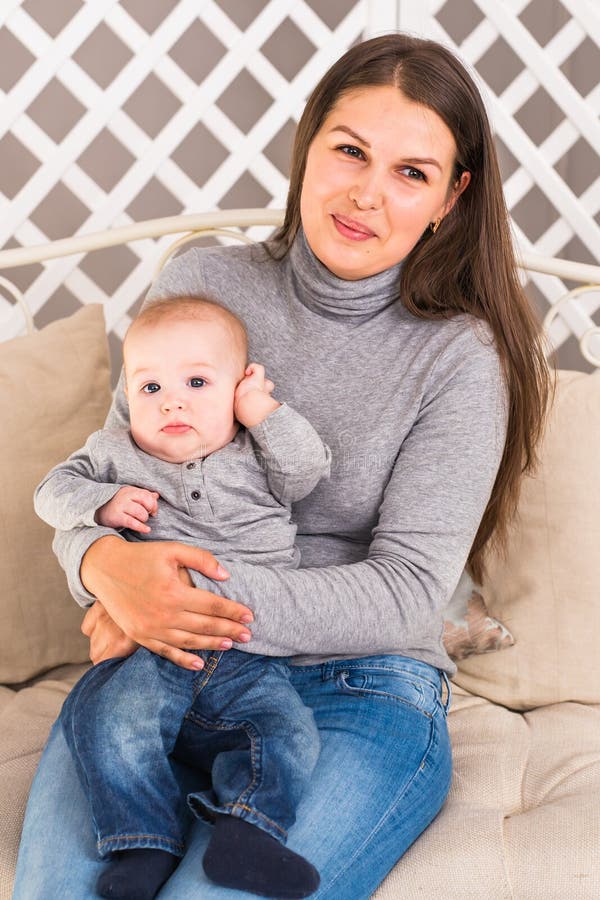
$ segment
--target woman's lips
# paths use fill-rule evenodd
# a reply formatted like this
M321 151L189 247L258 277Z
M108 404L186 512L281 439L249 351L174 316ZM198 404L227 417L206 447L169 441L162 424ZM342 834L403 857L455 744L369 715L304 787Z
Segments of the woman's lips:
M334 224L339 233L348 238L355 241L364 241L376 236L374 232L366 226L347 217L336 214L332 214Z

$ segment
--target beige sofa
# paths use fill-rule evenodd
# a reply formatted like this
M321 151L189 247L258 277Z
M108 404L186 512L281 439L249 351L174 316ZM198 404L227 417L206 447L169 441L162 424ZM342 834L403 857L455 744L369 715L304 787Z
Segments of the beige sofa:
M391 873L376 895L377 900L424 898L496 900L591 900L600 897L600 454L600 372L592 374L560 373L554 411L542 450L542 466L536 477L524 480L519 512L506 558L491 557L486 582L465 611L462 627L455 614L448 633L454 640L460 631L468 640L454 644L459 663L450 718L456 769L449 798L440 815ZM0 717L0 900L9 899L26 797L47 733L71 684L85 666L86 644L78 630L82 612L68 596L63 575L51 554L51 532L33 516L30 494L40 477L102 422L110 398L108 358L101 307L90 306L35 333L0 345L1 496Z

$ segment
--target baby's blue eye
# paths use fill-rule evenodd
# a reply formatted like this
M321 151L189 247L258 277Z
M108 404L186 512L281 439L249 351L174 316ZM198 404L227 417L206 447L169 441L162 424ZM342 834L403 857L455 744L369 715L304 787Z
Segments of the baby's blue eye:
M200 388L204 386L206 382L203 378L199 377L192 377L189 382L191 387L196 388Z
M160 384L152 382L146 384L142 387L142 391L148 393L154 393L160 390Z

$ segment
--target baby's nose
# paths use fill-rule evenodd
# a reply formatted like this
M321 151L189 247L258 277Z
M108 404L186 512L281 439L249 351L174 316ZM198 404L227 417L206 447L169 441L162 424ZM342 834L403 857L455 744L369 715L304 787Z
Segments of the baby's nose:
M179 397L175 395L165 396L161 404L161 407L164 412L168 412L174 409L182 409L184 405L183 400Z

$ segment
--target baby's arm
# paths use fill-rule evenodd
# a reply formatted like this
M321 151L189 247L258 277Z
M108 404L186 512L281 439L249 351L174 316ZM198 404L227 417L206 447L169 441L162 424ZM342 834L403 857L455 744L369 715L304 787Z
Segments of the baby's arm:
M235 404L236 418L249 429L253 439L258 446L265 463L269 487L274 496L282 503L290 503L300 500L310 492L322 478L329 475L331 457L330 452L308 421L286 404L279 403L270 396L274 384L265 378L265 368L258 364L250 364L236 391Z
M96 449L102 432L96 432L89 437L84 447L76 451L65 461L57 465L48 473L35 490L34 505L37 515L53 528L65 531L82 526L92 526L96 524L95 515L97 509L107 502L119 489L119 484L107 483L109 479L103 476L97 464Z
M103 432L99 431L91 435L85 445L51 470L36 489L34 496L34 506L37 514L51 526L61 531L67 531L74 528L103 524L118 528L129 527L142 532L150 531L148 526L142 524L156 511L156 494L146 490L120 485L114 478L114 469L106 460L110 456L103 447ZM135 521L125 520L125 514L133 515Z

